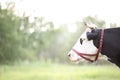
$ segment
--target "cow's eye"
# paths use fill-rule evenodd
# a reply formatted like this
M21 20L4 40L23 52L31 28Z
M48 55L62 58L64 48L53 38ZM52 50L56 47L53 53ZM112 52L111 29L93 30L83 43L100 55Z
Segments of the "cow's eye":
M80 43L82 46L83 41L84 40L80 38Z

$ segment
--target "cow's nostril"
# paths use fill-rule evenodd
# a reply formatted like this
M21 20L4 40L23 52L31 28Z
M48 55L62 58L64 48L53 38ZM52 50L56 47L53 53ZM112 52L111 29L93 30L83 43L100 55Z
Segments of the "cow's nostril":
M68 54L69 58L71 55L72 54Z

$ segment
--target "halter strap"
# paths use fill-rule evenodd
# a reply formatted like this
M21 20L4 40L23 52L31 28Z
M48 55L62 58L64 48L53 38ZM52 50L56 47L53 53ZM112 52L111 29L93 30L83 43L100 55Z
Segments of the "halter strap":
M101 32L101 34L99 46L98 50L96 54L91 54L81 53L74 49L71 50L73 51L81 57L88 61L93 62L97 61L98 59L99 53L101 52L103 43L104 33L104 29L102 29ZM95 59L93 60L87 57L84 56L95 56Z

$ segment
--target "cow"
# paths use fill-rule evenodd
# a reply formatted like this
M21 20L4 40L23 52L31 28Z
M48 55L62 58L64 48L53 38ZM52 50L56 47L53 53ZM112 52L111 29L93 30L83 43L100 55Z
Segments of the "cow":
M92 24L93 25L87 24L85 22L85 26L87 26L86 29L79 38L75 44L72 48L68 53L67 55L69 56L70 60L72 60L74 62L78 63L82 60L86 60L92 62L96 62L99 56L99 52L100 53L103 55L107 56L108 61L111 61L109 62L116 64L120 69L120 28L112 28L102 29L98 29L96 25Z

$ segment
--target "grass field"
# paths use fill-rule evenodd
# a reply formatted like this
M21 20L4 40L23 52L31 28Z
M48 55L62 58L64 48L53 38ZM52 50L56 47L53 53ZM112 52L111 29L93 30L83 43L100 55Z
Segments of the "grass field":
M2 65L0 67L0 80L120 80L120 69L115 66L101 66L85 65L77 66L73 65L57 64L41 64L35 63L37 64L20 65L16 65L12 66Z

